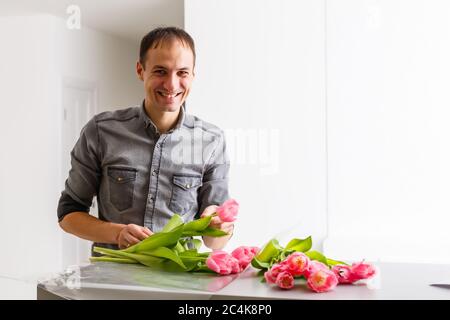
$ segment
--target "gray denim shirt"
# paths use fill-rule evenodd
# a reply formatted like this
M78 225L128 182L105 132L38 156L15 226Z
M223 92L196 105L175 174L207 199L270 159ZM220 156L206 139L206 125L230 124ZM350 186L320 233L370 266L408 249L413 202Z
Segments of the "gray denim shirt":
M68 196L79 204L90 209L94 196L97 196L99 219L116 223L145 225L154 232L158 232L176 212L186 222L198 217L206 207L213 204L219 205L229 198L228 189L228 179L229 165L223 131L213 125L185 112L183 105L176 126L167 133L161 134L146 113L143 105L112 112L104 112L95 116L85 125L71 154L71 169L60 199ZM68 212L62 212L58 207L58 216L60 221Z

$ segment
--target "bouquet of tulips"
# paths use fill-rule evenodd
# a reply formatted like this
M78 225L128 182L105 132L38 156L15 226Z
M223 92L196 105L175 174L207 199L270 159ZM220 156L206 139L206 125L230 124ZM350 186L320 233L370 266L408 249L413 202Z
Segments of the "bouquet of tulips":
M249 264L257 252L257 248L243 246L236 249L230 254L224 251L202 252L198 251L202 243L200 239L189 239L189 237L200 236L222 237L229 234L209 226L212 218L216 216L223 222L231 222L236 219L239 206L235 200L229 199L219 206L214 214L186 223L176 214L171 218L161 231L152 235L138 243L125 249L117 250L100 247L94 247L94 251L103 255L99 257L91 257L90 261L102 261L122 263L139 263L152 268L169 271L214 272L224 275L243 271ZM194 243L194 248L189 248L188 241Z
M269 284L274 284L283 289L292 289L295 285L294 278L301 278L306 279L307 287L316 292L324 292L332 290L339 284L351 284L361 280L370 279L376 274L376 270L374 266L363 261L349 265L347 263L327 258L321 253L317 251L311 250L313 240L309 237L305 239L293 239L283 248L275 238L269 241L259 253L253 258L251 263L253 267L259 269L264 276L263 280Z

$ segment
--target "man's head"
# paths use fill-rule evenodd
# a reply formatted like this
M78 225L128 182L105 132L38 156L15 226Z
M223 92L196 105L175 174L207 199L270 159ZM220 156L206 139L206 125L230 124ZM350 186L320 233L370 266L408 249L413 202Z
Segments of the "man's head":
M138 76L144 83L146 94L146 102L149 103L149 107L154 109L158 112L169 112L178 111L180 106L184 103L189 93L194 76L195 54L195 48L193 39L184 30L174 27L169 27L165 28L157 28L148 33L141 41L139 61L137 62L136 69Z

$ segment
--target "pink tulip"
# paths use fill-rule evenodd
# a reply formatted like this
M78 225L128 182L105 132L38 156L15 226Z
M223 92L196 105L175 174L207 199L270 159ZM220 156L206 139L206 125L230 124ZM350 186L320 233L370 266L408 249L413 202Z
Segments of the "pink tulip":
M276 282L277 286L283 289L290 289L294 287L294 278L292 274L287 271L283 271L279 273L276 279Z
M331 270L327 269L320 269L313 273L308 277L307 282L307 286L312 290L319 293L329 291L335 288L338 283L338 279L336 275Z
M243 270L246 269L249 264L259 249L256 247L241 246L232 251L231 255L239 261L240 268Z
M371 264L367 263L363 263L365 262L364 261L357 263L353 263L351 267L351 272L354 278L358 280L367 279L368 279L375 275L376 271L375 267Z
M231 256L228 263L231 267L231 273L233 274L238 273L244 270L241 268L239 260Z
M353 283L358 280L354 275L350 266L342 265L335 265L332 269L332 270L335 274L337 277L340 284L349 284Z
M307 278L308 278L314 273L320 270L324 270L328 271L329 270L328 266L327 266L321 262L320 262L316 260L311 260L308 265L308 268L304 271L303 275Z
M233 257L225 251L218 250L211 253L206 262L208 268L219 274L226 275L232 273L236 273L240 271L239 262Z
M309 259L304 253L299 252L295 252L288 256L286 260L285 260L288 267L288 269L293 276L298 276L303 274L308 268L310 260Z
M272 284L276 283L278 275L282 272L287 271L287 267L286 264L280 263L276 264L274 264L269 270L264 273L264 277L265 277L267 283Z
M216 212L222 222L231 222L235 221L238 213L239 205L234 199L230 199L226 201L223 204L217 208Z

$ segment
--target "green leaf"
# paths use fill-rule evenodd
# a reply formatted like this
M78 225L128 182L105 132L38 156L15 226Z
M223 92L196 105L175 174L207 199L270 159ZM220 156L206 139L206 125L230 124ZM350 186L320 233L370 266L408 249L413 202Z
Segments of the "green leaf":
M306 252L310 250L312 246L312 239L310 235L308 238L304 239L297 239L295 238L290 241L287 245L285 249L292 250L300 252Z
M178 227L184 223L183 219L177 214L174 214L172 217L166 224L161 231L162 232L169 232Z
M201 252L203 253L196 251L198 250L192 249L191 250L187 250L179 254L180 257L199 257L208 258L211 253L209 252Z
M119 258L126 258L134 260L140 263L150 267L159 267L164 260L163 258L156 257L147 255L132 253L125 252L121 250L116 250L105 248L98 247L94 247L94 252L96 252Z
M268 269L270 267L270 263L268 262L263 262L258 259L255 257L254 257L251 262L251 264L254 268L259 269Z
M192 239L191 242L194 246L196 250L199 250L201 247L203 242L199 239Z
M104 256L100 256L102 257L90 257L90 261L93 262L101 261L102 262L108 262L125 263L134 264L138 263L137 261L132 259L127 258L123 258Z
M342 265L348 265L350 264L340 261L327 258L327 263L329 266Z
M199 261L183 259L184 264L185 266L184 268L182 267L178 264L170 260L165 260L165 261L161 263L160 268L161 268L165 271L170 272L181 272L192 271L198 267Z
M142 254L151 256L155 257L164 258L172 261L176 263L181 267L185 269L186 269L186 267L183 262L180 258L175 252L170 249L166 247L159 247L149 251L142 252Z
M184 249L183 251L189 250L193 250L197 251L201 246L203 242L201 240L192 238L193 237L189 237L185 238L181 238L179 242L183 247ZM191 248L192 245L195 248Z
M216 272L215 272L207 267L207 266L203 264L199 264L191 271L202 272L216 274Z
M176 245L171 249L173 250L179 254L180 253L185 251L186 250L182 243L182 241L181 240L176 243Z
M326 265L328 265L327 260L327 259L324 255L317 251L310 251L305 253L311 260L316 260L325 264Z
M183 237L196 236L202 236L219 237L226 236L229 234L221 230L214 228L208 227L203 230L197 231L193 230L189 230L183 231L182 235Z
M131 253L136 253L148 251L156 248L164 246L165 247L169 247L176 244L182 234L183 230L183 225L179 225L181 226L175 227L171 232L162 232L156 233L150 236L138 243L126 249L120 251Z
M281 247L276 239L272 239L265 245L263 249L259 252L255 258L260 262L269 262L274 258L278 257L279 253L282 251L282 247Z
M189 222L184 225L184 230L185 232L190 231L201 231L207 228L210 223L212 216L209 216L205 217L195 220Z

